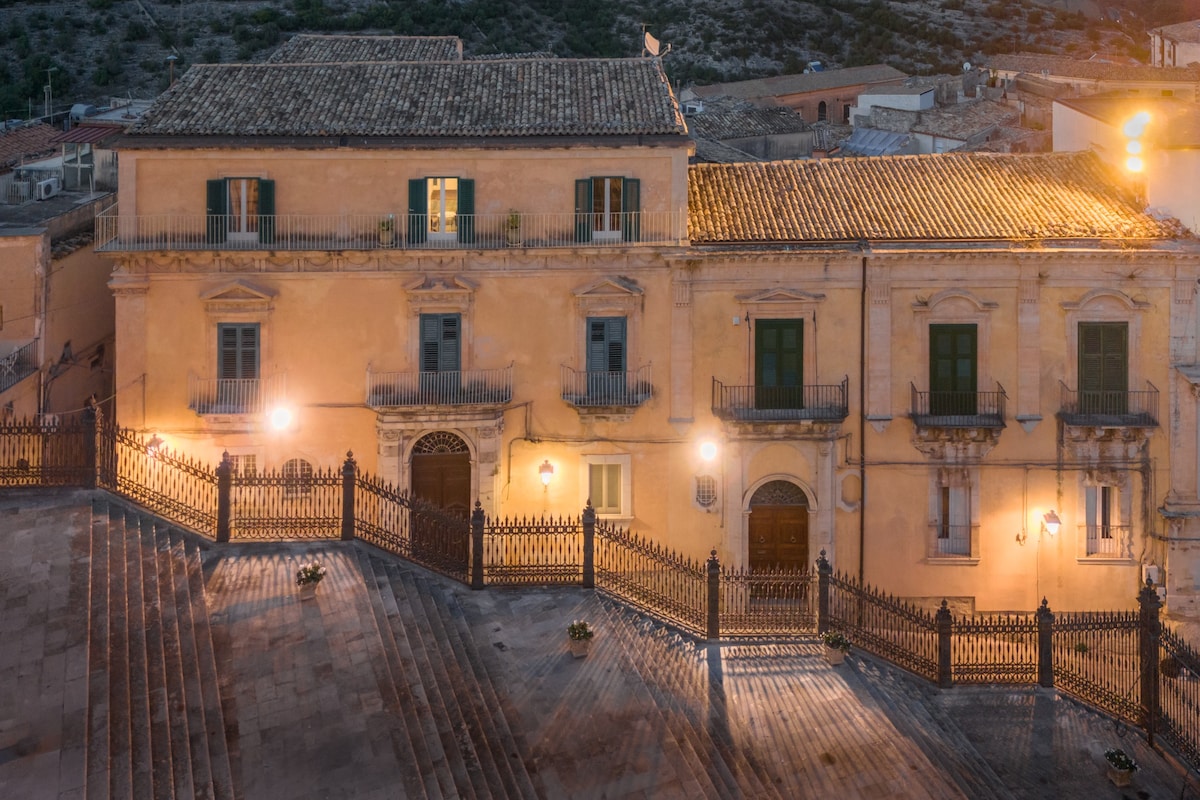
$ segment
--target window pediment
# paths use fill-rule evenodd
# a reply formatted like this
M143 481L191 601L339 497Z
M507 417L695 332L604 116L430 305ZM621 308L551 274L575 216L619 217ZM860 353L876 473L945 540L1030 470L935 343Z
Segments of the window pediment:
M1093 305L1097 307L1111 306L1115 304L1128 311L1141 311L1151 308L1149 303L1129 296L1119 290L1107 288L1098 288L1088 292L1077 302L1062 302L1062 308L1067 311L1075 311L1084 310Z
M476 283L460 276L438 277L424 276L404 287L408 293L411 312L419 315L422 311L435 308L462 313L466 313L470 305L477 287Z
M970 291L961 289L947 289L936 293L928 298L917 297L912 306L913 310L917 312L933 312L940 304L949 303L951 307L955 305L966 306L968 311L977 313L996 310L999 306L998 302L982 300Z
M814 304L823 301L826 295L817 293L811 293L795 289L781 288L774 288L735 296L737 301L746 305L797 304Z
M277 292L238 280L202 294L201 298L208 313L245 312L269 312Z
M643 300L644 290L631 279L620 277L610 277L598 280L573 290L577 306L582 312L592 312L604 309L617 310L627 314L640 306Z

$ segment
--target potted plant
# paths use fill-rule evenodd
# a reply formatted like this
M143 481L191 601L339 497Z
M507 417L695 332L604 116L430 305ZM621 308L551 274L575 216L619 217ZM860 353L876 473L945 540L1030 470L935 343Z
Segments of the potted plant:
M379 221L379 239L381 246L389 246L393 243L395 219L393 214L390 214Z
M825 657L830 665L840 665L851 647L851 641L841 632L831 630L822 634L821 639L825 646Z
M588 654L594 633L586 621L575 620L567 628L569 649L575 658L582 658Z
M1112 783L1119 787L1126 787L1130 785L1132 773L1138 769L1137 763L1123 750L1119 748L1114 748L1105 751L1104 755L1108 765L1107 776Z
M317 559L311 562L302 564L297 572L296 582L300 590L301 599L308 599L314 596L317 586L326 574L326 569Z
M507 217L505 225L505 232L506 244L509 246L519 246L523 243L520 230L521 224L520 212L514 210L510 210Z

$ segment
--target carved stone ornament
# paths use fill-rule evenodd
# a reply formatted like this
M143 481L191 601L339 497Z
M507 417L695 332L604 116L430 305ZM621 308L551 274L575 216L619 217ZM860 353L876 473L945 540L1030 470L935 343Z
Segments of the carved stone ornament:
M781 480L773 480L763 485L756 490L749 503L751 507L763 505L808 506L807 496L801 488L789 481Z

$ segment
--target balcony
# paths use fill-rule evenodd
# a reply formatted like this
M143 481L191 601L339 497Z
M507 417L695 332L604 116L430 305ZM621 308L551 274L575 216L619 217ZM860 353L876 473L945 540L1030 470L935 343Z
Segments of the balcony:
M432 372L421 371L399 372L367 372L367 405L374 409L421 406L451 406L500 405L511 401L513 364L499 369Z
M785 421L807 421L840 422L848 416L848 376L841 383L833 385L812 385L789 387L761 386L727 386L714 377L712 387L712 409L714 414L722 419L741 422L750 421L774 422Z
M940 524L935 526L935 548L934 557L942 558L955 557L970 557L972 552L972 539L973 529L972 525L954 524Z
M978 391L919 391L911 383L911 416L916 426L923 428L988 429L1001 429L1005 427L1005 406L1007 397L1003 387L997 383L995 391L982 392Z
M226 216L198 215L120 215L115 203L96 217L96 250L102 252L250 250L292 251L417 250L487 250L513 248L547 248L618 247L686 244L686 214L670 212L624 212L614 231L595 230L592 214L490 214L460 215L453 220L453 230L443 233L429 232L425 215L379 213L346 215L279 215L251 217L247 222L248 232L232 232Z
M618 371L578 371L564 365L561 369L562 398L571 405L581 409L635 408L648 401L652 397L651 368L648 364L636 370Z
M1061 398L1059 416L1066 425L1085 427L1114 428L1149 428L1158 427L1158 414L1159 392L1155 386L1147 381L1145 390L1133 391L1078 391L1070 389L1060 381L1060 392Z
M1128 558L1132 548L1132 526L1126 525L1105 525L1080 525L1079 529L1086 543L1086 555L1090 557L1102 558Z
M0 392L6 391L29 376L38 371L38 357L37 348L38 338L18 347L8 354L0 358Z
M189 408L200 415L250 415L265 414L286 397L284 372L269 377L253 379L202 379L190 374L188 384Z

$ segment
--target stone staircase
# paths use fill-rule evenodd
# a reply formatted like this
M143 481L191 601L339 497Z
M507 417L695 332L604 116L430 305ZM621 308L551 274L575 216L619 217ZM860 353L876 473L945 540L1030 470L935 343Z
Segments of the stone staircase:
M88 613L88 709L86 733L86 775L84 797L88 800L147 798L233 800L235 794L213 644L206 610L199 544L193 538L116 501L97 496L92 505Z

